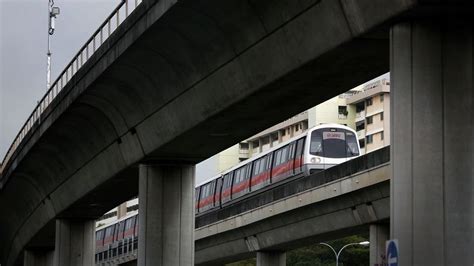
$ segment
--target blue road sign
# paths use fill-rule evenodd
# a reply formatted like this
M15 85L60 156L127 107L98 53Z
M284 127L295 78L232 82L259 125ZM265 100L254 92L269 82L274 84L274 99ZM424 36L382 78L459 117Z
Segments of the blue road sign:
M398 264L399 258L398 260L399 255L398 248L398 240L389 240L387 241L386 242L386 254L387 262L388 266L396 266L400 265Z

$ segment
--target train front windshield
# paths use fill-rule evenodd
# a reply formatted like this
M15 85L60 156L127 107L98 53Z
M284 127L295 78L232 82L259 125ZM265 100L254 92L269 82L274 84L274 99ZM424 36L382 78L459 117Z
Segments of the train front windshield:
M325 128L313 131L311 137L310 154L330 158L344 158L351 157L359 155L359 150L357 140L355 134L352 132L344 129L336 128Z

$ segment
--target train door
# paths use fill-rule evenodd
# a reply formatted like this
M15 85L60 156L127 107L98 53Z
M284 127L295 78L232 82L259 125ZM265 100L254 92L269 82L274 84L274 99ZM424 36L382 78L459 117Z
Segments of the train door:
M288 157L287 165L288 169L288 177L294 175L295 161L295 155L296 141L294 141L289 144Z
M304 146L305 140L306 139L302 138L296 141L296 148L294 170L295 174L299 174L303 172L304 171L303 167L304 157Z
M214 205L216 206L220 206L221 204L221 196L223 181L223 177L219 177L216 181L216 187L214 197Z
M291 168L289 162L288 164L289 158L288 158L290 147L290 145L287 145L275 151L273 157L274 155L272 170L272 183L274 183L286 178L290 175L291 175Z
M249 167L250 169L251 164L249 163L235 170L234 171L234 176L232 188L232 194L231 198L233 199L242 196L246 194L250 191L250 183L249 185L250 177Z
M96 233L96 248L100 250L101 250L103 245L104 239L104 233L105 229L101 229L103 230L98 230Z
M139 215L137 215L135 220L134 229L134 237L136 238L138 237L139 225Z
M268 154L254 161L251 173L251 191L257 190L269 184L270 182L270 167L271 163L268 162L271 161L271 154Z
M122 240L124 235L124 232L125 222L123 221L117 224L118 228L116 238L116 240Z
M223 204L231 200L232 188L232 182L233 172L228 172L230 173L225 174L223 178L223 183L221 193L221 204Z
M214 200L215 180L201 186L200 198L199 201L199 210L202 212L211 209L214 205Z
M195 213L199 213L199 205L200 195L200 191L202 186L198 186L200 187L195 188Z

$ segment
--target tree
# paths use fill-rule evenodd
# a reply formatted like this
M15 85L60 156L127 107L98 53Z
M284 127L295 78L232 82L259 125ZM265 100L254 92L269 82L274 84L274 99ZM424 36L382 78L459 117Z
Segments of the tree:
M315 243L315 244L303 247L293 250L287 252L287 266L335 266L335 256L332 250L325 246ZM343 250L338 261L340 266L364 266L369 265L369 248L362 246L349 246ZM336 252L345 245L351 243L358 243L367 240L367 237L355 235L332 241L326 242L335 248ZM226 266L255 266L256 262L255 258L245 260L229 264Z

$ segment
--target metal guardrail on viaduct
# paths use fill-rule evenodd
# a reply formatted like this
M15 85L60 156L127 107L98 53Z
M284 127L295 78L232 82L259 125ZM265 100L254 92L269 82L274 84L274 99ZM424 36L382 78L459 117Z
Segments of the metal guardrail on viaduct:
M67 83L71 81L73 77L79 70L114 32L120 25L138 5L142 3L142 0L122 0L119 4L111 13L92 35L79 50L53 83L38 103L14 139L0 165L0 191L7 181L2 174L4 169L9 165L10 159L25 138L31 136L30 131L35 128L41 121L43 114L54 100L60 93Z

